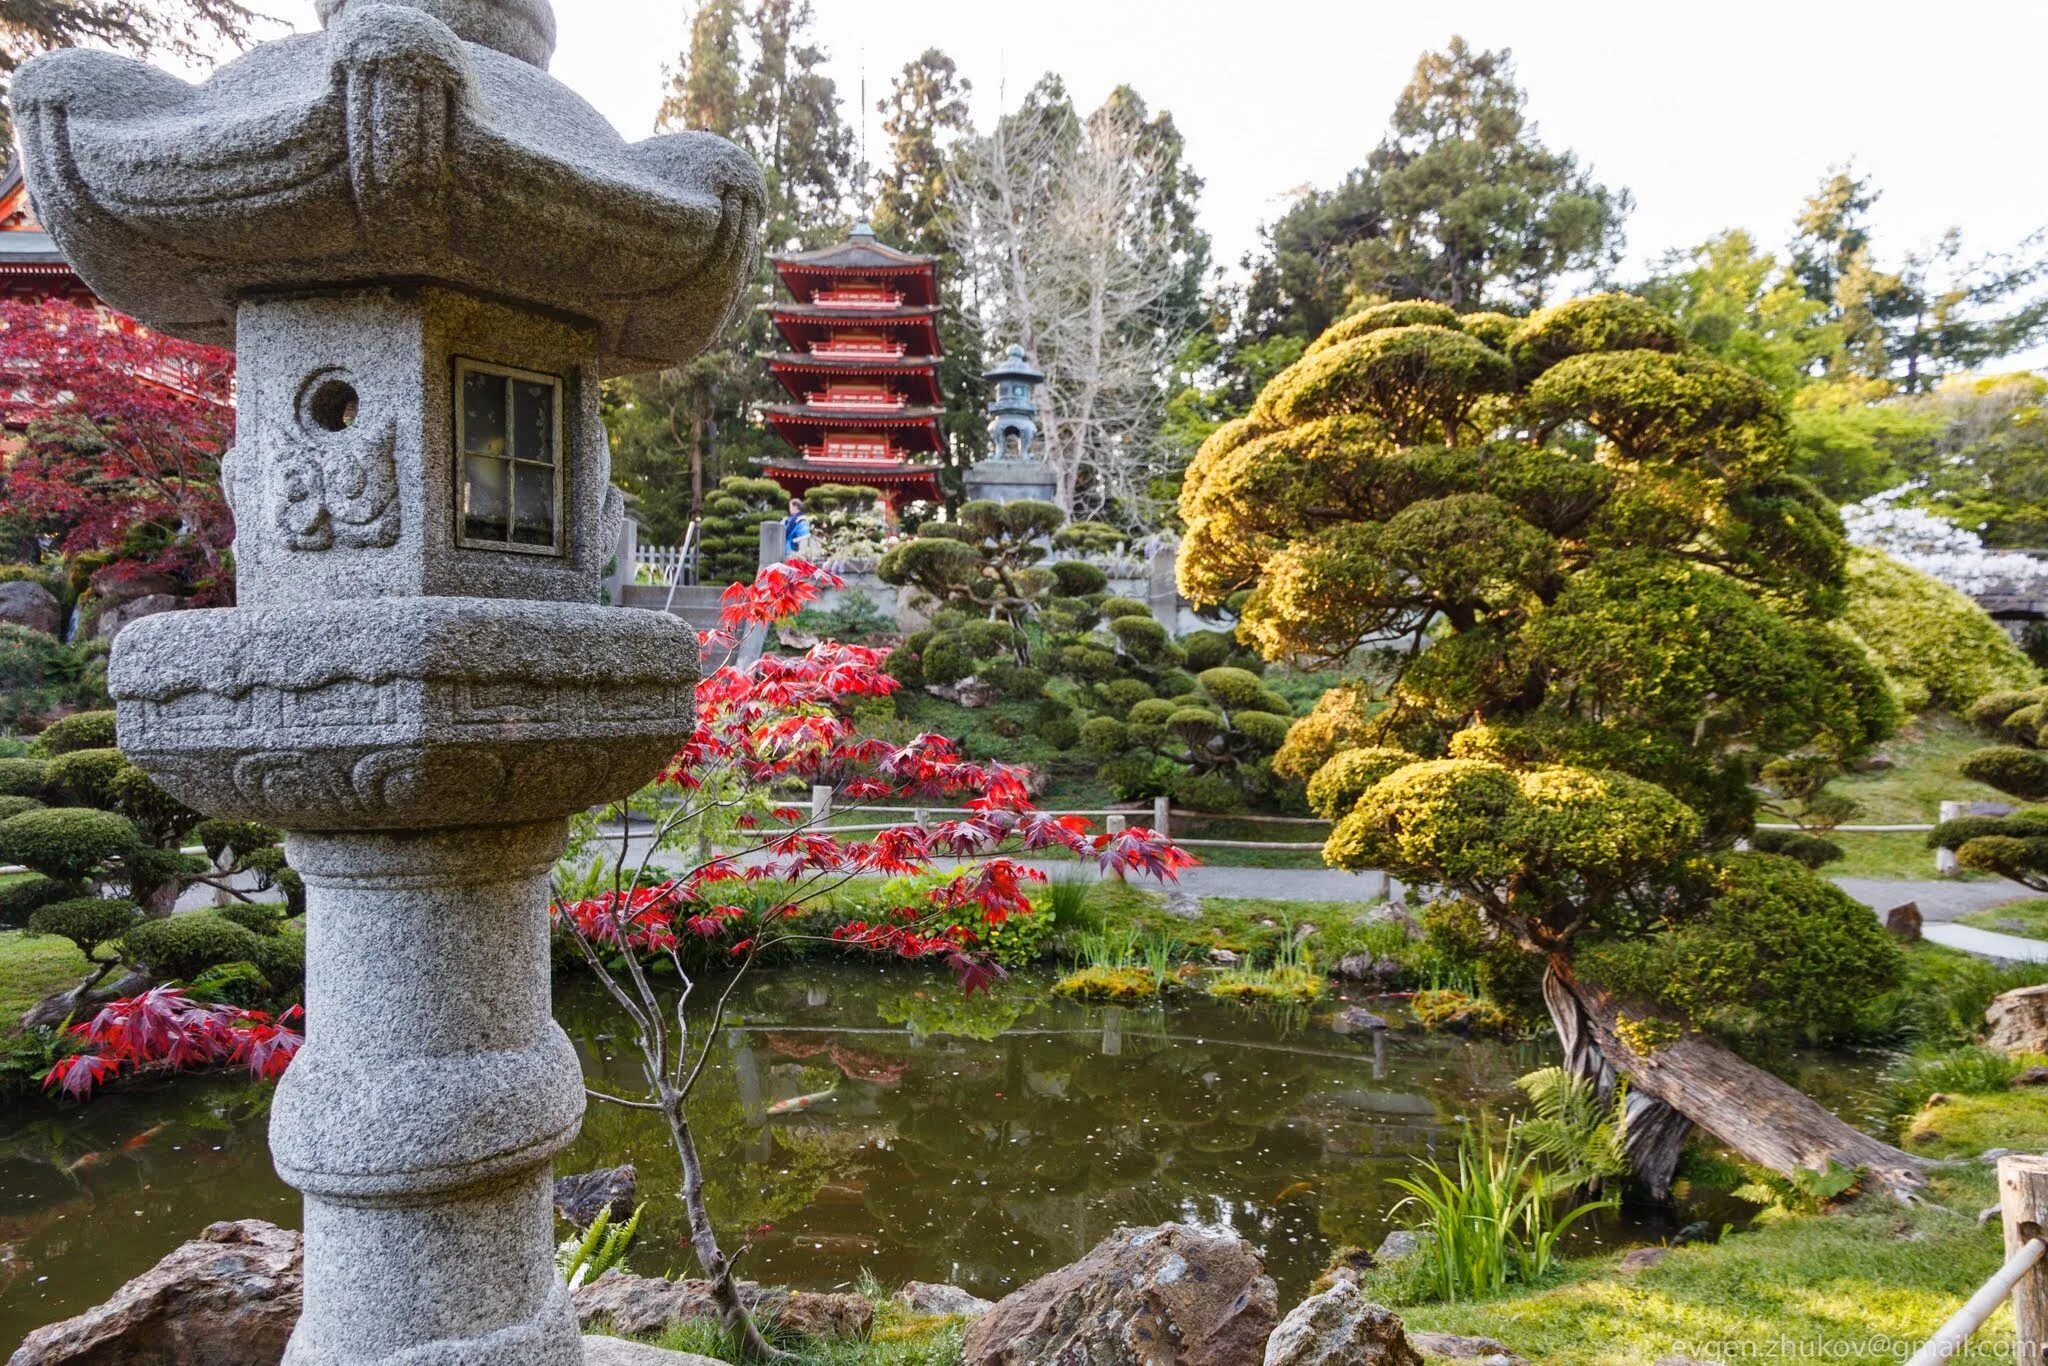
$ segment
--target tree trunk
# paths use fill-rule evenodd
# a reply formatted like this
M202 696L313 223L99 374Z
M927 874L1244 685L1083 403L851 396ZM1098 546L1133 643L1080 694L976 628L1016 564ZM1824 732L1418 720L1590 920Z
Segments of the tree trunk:
M1798 1170L1825 1171L1831 1163L1868 1170L1868 1180L1900 1200L1911 1200L1926 1184L1921 1161L1852 1127L1794 1088L1740 1058L1700 1033L1690 1031L1647 1056L1636 1053L1618 1037L1619 1007L1605 989L1574 974L1568 961L1553 960L1543 982L1545 999L1566 1048L1568 1066L1580 1077L1625 1076L1631 1091L1629 1147L1632 1162L1638 1158L1637 1096L1645 1102L1641 1159L1648 1165L1637 1172L1647 1187L1668 1191L1686 1121L1701 1127L1746 1160L1788 1175Z
M712 1299L718 1305L726 1327L738 1340L744 1356L770 1361L793 1360L791 1356L767 1344L741 1299L733 1274L732 1260L723 1253L705 1201L703 1166L684 1108L685 1096L664 1090L662 1102L684 1173L683 1198L691 1229L690 1243L707 1278Z
M1659 1204L1668 1201L1685 1140L1693 1123L1666 1103L1631 1085L1627 1093L1625 1147L1631 1179L1648 1199ZM1550 972L1543 979L1545 1001L1564 1050L1564 1067L1570 1074L1591 1084L1604 1104L1611 1104L1619 1079L1590 1028L1580 1004Z
M691 504L690 519L695 520L703 516L705 475L709 425L713 419L710 411L711 395L709 382L700 378L693 383L691 404L692 434L690 454L691 464Z

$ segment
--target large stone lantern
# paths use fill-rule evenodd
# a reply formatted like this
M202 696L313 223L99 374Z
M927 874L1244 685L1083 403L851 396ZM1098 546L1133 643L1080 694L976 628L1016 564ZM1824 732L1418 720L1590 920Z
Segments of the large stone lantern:
M305 1195L306 1304L289 1363L580 1363L585 1352L551 1257L550 1160L576 1136L585 1104L577 1056L550 1014L546 881L572 813L651 780L691 729L695 638L676 618L596 605L621 512L597 405L603 376L685 361L724 326L753 263L764 191L752 161L720 139L691 133L628 146L593 109L546 74L555 28L547 0L317 0L324 31L265 44L196 87L118 56L71 50L32 61L15 78L14 103L35 207L81 275L107 302L166 332L237 348L239 434L224 477L237 520L238 608L147 618L123 632L111 667L122 748L167 789L202 812L277 824L309 889L308 1041L276 1095L271 1139L278 1171Z

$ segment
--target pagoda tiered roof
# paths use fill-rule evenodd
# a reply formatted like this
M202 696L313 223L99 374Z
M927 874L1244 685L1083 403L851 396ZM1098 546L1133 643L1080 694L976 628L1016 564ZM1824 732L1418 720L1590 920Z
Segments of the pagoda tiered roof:
M903 497L939 498L937 466L914 457L943 455L943 395L936 375L939 356L936 258L912 255L881 244L864 222L844 242L818 250L785 254L770 258L791 299L768 304L771 319L788 349L768 358L769 371L794 402L765 407L768 425L792 448L793 456L764 458L762 472L796 493L823 482L851 483L880 489L893 507Z

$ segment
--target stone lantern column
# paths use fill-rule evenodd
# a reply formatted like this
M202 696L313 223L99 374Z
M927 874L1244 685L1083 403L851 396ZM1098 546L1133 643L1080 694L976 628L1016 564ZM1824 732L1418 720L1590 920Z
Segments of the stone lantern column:
M279 1088L271 1127L277 1169L305 1195L306 1307L286 1357L291 1366L582 1363L586 1351L552 1261L550 1162L576 1136L584 1107L580 1064L550 1011L546 881L572 814L650 781L690 731L697 664L693 632L673 617L599 606L622 515L597 404L603 377L685 361L723 327L751 270L764 193L754 164L722 140L691 133L630 145L546 71L555 25L547 0L317 0L324 29L262 46L195 87L107 53L61 51L23 67L12 92L35 206L83 278L110 304L164 331L237 348L239 429L222 477L237 520L238 607L149 617L123 631L111 667L122 748L169 791L202 812L279 825L308 889L308 1041Z

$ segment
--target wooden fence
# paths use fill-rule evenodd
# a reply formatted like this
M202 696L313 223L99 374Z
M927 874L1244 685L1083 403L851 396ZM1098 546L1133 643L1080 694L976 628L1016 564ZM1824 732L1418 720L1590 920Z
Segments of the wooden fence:
M1997 1166L2007 1261L1913 1356L1907 1366L1942 1366L1964 1356L1966 1342L2007 1298L2013 1302L2017 1343L2011 1361L2037 1363L2048 1360L2048 1275L2039 1268L2048 1247L2048 1158L2026 1155L2000 1157Z

